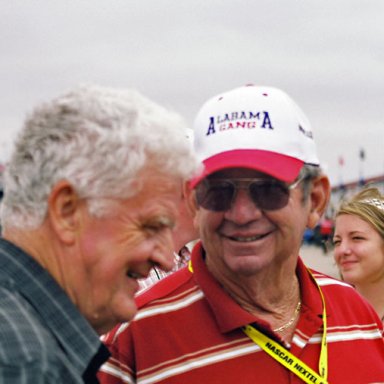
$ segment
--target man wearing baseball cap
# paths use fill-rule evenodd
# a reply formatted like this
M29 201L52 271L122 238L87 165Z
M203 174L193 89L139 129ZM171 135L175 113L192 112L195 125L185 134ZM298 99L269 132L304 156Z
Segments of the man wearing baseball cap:
M288 95L273 87L245 86L217 95L206 102L197 115L194 128L195 150L204 166L204 171L190 182L189 201L199 228L201 241L194 248L189 266L165 279L137 299L139 311L134 321L116 328L104 338L114 356L102 368L100 375L102 383L251 383L370 383L384 381L384 348L381 323L373 309L347 284L306 268L299 256L304 230L315 226L327 206L330 190L329 180L321 171L311 127L303 113Z

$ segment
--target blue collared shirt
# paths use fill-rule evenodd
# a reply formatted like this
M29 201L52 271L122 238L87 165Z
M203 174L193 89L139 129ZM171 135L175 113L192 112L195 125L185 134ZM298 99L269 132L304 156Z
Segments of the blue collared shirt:
M36 261L19 248L4 239L0 239L0 383L29 383L33 384L46 383L98 383L95 375L99 367L108 357L109 353L97 334L71 301L67 295L46 270L39 265Z

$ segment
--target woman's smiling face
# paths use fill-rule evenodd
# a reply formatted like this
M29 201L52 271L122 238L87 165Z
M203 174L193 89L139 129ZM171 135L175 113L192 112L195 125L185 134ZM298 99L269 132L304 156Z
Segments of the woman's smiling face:
M354 285L358 285L376 281L380 279L384 278L384 241L380 235L373 226L358 216L351 214L340 214L335 221L335 231L333 239L334 245L334 257L337 265L344 280L349 283Z

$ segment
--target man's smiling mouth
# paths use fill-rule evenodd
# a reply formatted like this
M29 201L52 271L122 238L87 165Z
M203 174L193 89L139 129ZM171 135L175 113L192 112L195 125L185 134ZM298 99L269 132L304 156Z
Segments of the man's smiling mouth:
M144 277L138 273L132 272L133 271L128 271L127 274L127 276L133 279L137 279L136 280Z
M258 240L263 238L269 234L267 232L266 234L251 236L245 236L247 237L239 236L226 236L230 239L239 242L250 242Z

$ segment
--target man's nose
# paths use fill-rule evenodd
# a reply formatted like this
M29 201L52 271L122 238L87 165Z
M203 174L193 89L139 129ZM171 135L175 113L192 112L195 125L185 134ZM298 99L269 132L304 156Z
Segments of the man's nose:
M257 219L262 215L262 211L252 199L249 195L247 188L238 188L234 197L232 201L230 209L226 212L226 216L236 223L240 224L244 224L250 221Z
M158 266L162 269L166 271L172 270L174 266L174 262L175 258L174 253L174 245L172 235L172 229L166 229L162 239L155 247L154 251L153 251L150 259L152 263Z

